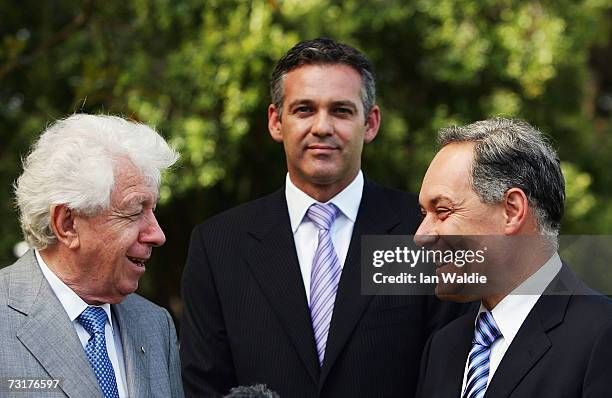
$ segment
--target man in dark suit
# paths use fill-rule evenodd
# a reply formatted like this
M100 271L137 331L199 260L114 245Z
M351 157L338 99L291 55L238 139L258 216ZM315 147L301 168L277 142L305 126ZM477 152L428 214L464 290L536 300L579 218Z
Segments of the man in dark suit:
M465 126L443 129L439 134L440 150L433 160L424 178L419 198L424 216L414 241L429 247L457 247L458 242L473 240L476 235L489 242L484 268L480 267L490 279L485 286L440 283L435 289L438 296L451 300L479 299L480 308L453 321L432 336L423 355L418 396L426 398L469 397L513 398L534 397L612 397L612 301L585 287L557 255L557 237L564 207L564 181L558 158L539 131L521 120L491 119ZM478 267L460 269L451 262L438 267L438 276L447 273L469 274Z
M382 187L364 178L360 169L362 147L377 135L381 113L375 102L375 86L370 62L354 48L326 39L317 39L296 44L277 64L271 79L272 104L268 109L270 135L285 148L288 171L285 186L273 194L225 212L196 227L193 232L182 287L184 306L181 331L181 353L184 385L188 396L215 396L225 394L234 386L263 383L283 397L410 397L415 393L420 355L430 332L449 317L434 297L396 296L365 296L360 293L360 241L363 234L409 234L415 231L420 216L414 195Z

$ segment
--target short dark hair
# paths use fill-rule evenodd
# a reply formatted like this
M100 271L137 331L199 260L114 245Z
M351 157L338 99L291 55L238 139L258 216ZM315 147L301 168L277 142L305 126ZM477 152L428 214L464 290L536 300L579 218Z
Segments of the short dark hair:
M271 98L280 116L281 115L284 96L283 78L290 71L302 65L346 65L352 68L360 74L362 79L362 85L361 96L366 118L374 105L376 93L374 73L372 64L360 51L348 45L340 43L328 38L318 38L311 40L303 41L297 44L286 53L277 63L272 74L270 82Z
M559 158L544 135L537 129L524 121L516 119L493 118L462 126L453 126L442 129L438 134L438 143L443 146L456 142L475 142L471 179L472 187L484 203L498 203L502 201L507 190L514 187L522 189L528 198L530 204L535 210L537 220L542 234L556 236L559 231L564 211L565 186Z

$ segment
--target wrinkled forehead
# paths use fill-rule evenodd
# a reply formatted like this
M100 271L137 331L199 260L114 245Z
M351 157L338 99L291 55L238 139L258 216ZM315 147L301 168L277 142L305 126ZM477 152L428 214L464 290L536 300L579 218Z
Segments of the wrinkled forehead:
M155 204L159 196L159 189L155 180L145 174L129 160L118 160L114 166L114 185L111 194L111 203L118 204L130 204L148 202Z

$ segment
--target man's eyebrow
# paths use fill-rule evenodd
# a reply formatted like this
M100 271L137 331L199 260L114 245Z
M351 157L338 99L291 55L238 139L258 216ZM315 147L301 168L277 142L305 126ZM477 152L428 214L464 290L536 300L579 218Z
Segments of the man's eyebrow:
M443 201L447 201L452 203L454 202L452 198L448 196L443 194L440 194L432 198L428 201L428 204L435 206L436 205Z
M342 106L349 107L355 109L357 109L357 105L352 101L348 100L337 100L339 101L334 101L330 104L334 107Z
M289 103L288 107L290 108L297 105L309 105L314 103L314 101L309 99L305 99L305 98L303 99L297 99Z
M143 204L145 204L152 203L152 199L150 195L143 194L139 194L132 197L123 203L125 207L129 208L139 206Z

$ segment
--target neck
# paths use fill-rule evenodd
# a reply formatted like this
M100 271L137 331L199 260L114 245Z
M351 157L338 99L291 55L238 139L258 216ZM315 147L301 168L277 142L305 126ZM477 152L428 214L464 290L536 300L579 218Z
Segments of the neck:
M59 247L59 243L38 251L40 255L49 269L64 283L69 286L70 286L69 282L74 279L74 273L68 256L67 258Z
M311 197L322 203L326 203L344 189L347 185L342 186L334 186L312 187L305 187L303 188L297 187Z
M306 182L302 179L297 179L293 177L291 173L289 173L289 177L294 186L319 202L326 203L342 191L353 182L359 173L359 168L351 177L332 183L323 183L319 184Z
M87 294L83 289L84 283L82 278L87 278L79 272L79 266L73 263L72 258L63 251L59 243L55 245L38 251L49 269L67 286L72 290L84 301L90 305L100 305L105 303Z
M482 305L488 310L490 311L494 309L496 305L504 299L507 295L495 295L497 296L493 296L483 297L481 301Z
M529 250L517 250L516 253L519 253L516 258L506 262L503 267L510 272L504 275L499 275L505 282L499 282L499 287L495 287L496 293L481 298L481 302L488 310L492 310L496 305L539 270L552 256L555 253L544 243L540 246L536 239L535 243L529 243ZM524 236L525 239L533 239L530 237ZM539 246L537 248L531 245Z

